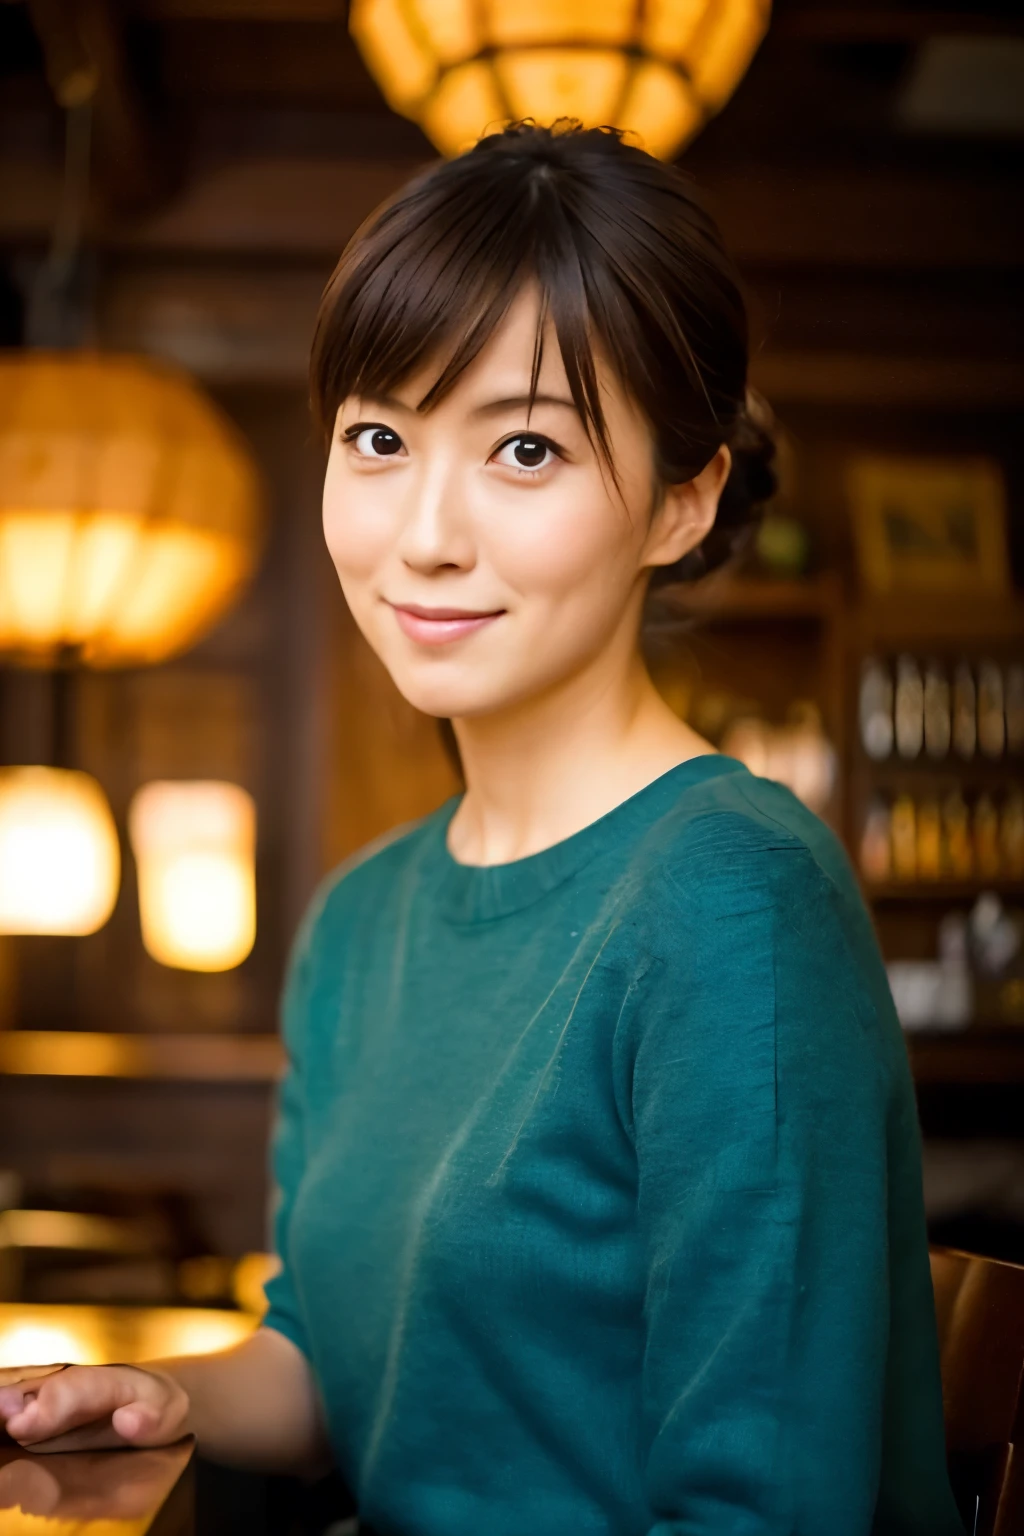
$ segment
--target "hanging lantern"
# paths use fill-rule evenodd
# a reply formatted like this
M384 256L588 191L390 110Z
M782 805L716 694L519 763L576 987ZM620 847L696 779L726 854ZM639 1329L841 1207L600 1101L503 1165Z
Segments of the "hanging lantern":
M725 104L745 72L767 27L771 0L520 0L351 0L350 31L392 109L418 122L442 153L453 155L469 147L487 128L528 117L547 124L562 116L576 118L588 125L614 125L637 134L648 152L669 159Z
M255 472L245 447L226 419L184 375L141 359L76 352L27 352L0 354L0 650L19 660L46 660L65 647L75 648L82 660L97 667L158 662L196 641L226 609L255 568L261 520Z
M138 791L129 808L129 831L137 865L142 940L149 954L163 965L200 971L225 971L241 963L252 949L257 926L254 867L256 818L253 798L239 786L221 781L154 781Z
M115 825L104 792L92 777L82 772L41 767L21 767L0 769L0 932L11 934L83 935L93 933L109 919L120 883L120 851Z

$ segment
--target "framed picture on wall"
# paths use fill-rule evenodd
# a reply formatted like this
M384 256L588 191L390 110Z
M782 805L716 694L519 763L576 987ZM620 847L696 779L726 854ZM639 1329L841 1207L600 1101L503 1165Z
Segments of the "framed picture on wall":
M993 460L981 457L929 457L865 454L851 458L846 466L845 480L860 574L867 589L878 594L903 591L1002 594L1011 586L1006 531L1006 498L1002 472Z

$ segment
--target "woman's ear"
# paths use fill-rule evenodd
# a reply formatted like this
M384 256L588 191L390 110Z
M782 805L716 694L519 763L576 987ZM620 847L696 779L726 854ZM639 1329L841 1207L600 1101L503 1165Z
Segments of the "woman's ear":
M732 459L729 449L724 443L700 472L689 481L668 485L653 519L641 556L644 567L660 567L674 564L699 545L711 530L717 513L719 501L730 471Z

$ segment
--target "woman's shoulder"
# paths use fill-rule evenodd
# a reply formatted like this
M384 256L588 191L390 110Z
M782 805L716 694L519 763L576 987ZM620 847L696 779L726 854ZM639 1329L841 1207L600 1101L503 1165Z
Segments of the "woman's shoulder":
M705 1047L709 1061L731 1040L748 1065L760 1059L752 1042L760 1041L778 1077L800 1076L799 1062L814 1058L846 1071L847 1067L895 1081L905 1068L905 1052L873 926L848 857L837 836L784 787L739 770L720 773L681 797L663 818L646 885L652 899L635 917L650 966L651 986L664 1001L661 1027L650 994L644 1028L662 1029L668 1053Z
M849 859L835 832L782 784L756 776L731 759L721 771L684 790L652 829L645 843L676 899L708 911L749 910L756 899L784 904L811 888L828 891L843 904L861 911L863 904Z
M307 904L297 937L298 946L310 946L327 931L332 935L359 915L378 914L387 903L399 899L405 876L417 868L424 854L441 833L450 813L450 804L446 804L428 816L391 828L356 851L322 877Z

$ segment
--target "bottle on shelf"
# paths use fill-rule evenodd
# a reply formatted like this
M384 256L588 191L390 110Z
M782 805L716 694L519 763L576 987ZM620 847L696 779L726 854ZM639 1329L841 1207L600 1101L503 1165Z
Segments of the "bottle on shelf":
M1002 807L999 828L999 850L1002 869L1005 875L1012 879L1024 879L1024 793L1018 788L1009 793Z
M859 853L860 868L866 880L875 883L881 883L889 880L892 874L890 810L882 796L875 796L869 804L862 829Z
M992 797L987 793L982 793L975 802L973 820L973 836L975 859L978 875L985 880L998 877L1001 871L999 825L999 818Z
M1008 753L1017 756L1024 754L1024 665L1014 664L1007 668L1005 678L1005 686L1006 744Z
M958 787L946 794L942 809L945 851L948 871L952 879L970 879L974 872L974 859L968 808Z
M941 664L933 660L926 664L924 682L924 738L926 754L932 759L943 759L949 754L951 739L951 697L949 681Z
M904 759L916 759L922 750L924 727L924 689L920 669L917 662L912 656L905 654L898 658L895 697L895 734L897 751Z
M894 703L893 681L889 667L877 657L871 656L865 659L862 666L859 695L859 721L861 740L865 753L874 760L883 761L891 756L894 743L893 711Z
M967 662L960 662L955 669L953 681L952 739L955 752L967 762L974 758L977 742L977 697L973 675Z
M926 796L917 807L917 825L916 854L917 876L920 880L937 881L943 876L943 856L942 820L938 798L934 796Z
M915 880L917 873L917 819L915 802L909 794L902 793L894 801L891 812L891 839L892 873L895 879L908 881Z
M980 751L987 757L995 759L1002 757L1005 746L1005 724L1003 678L1001 670L993 661L985 660L980 663L978 670L977 699L978 723L977 738Z

